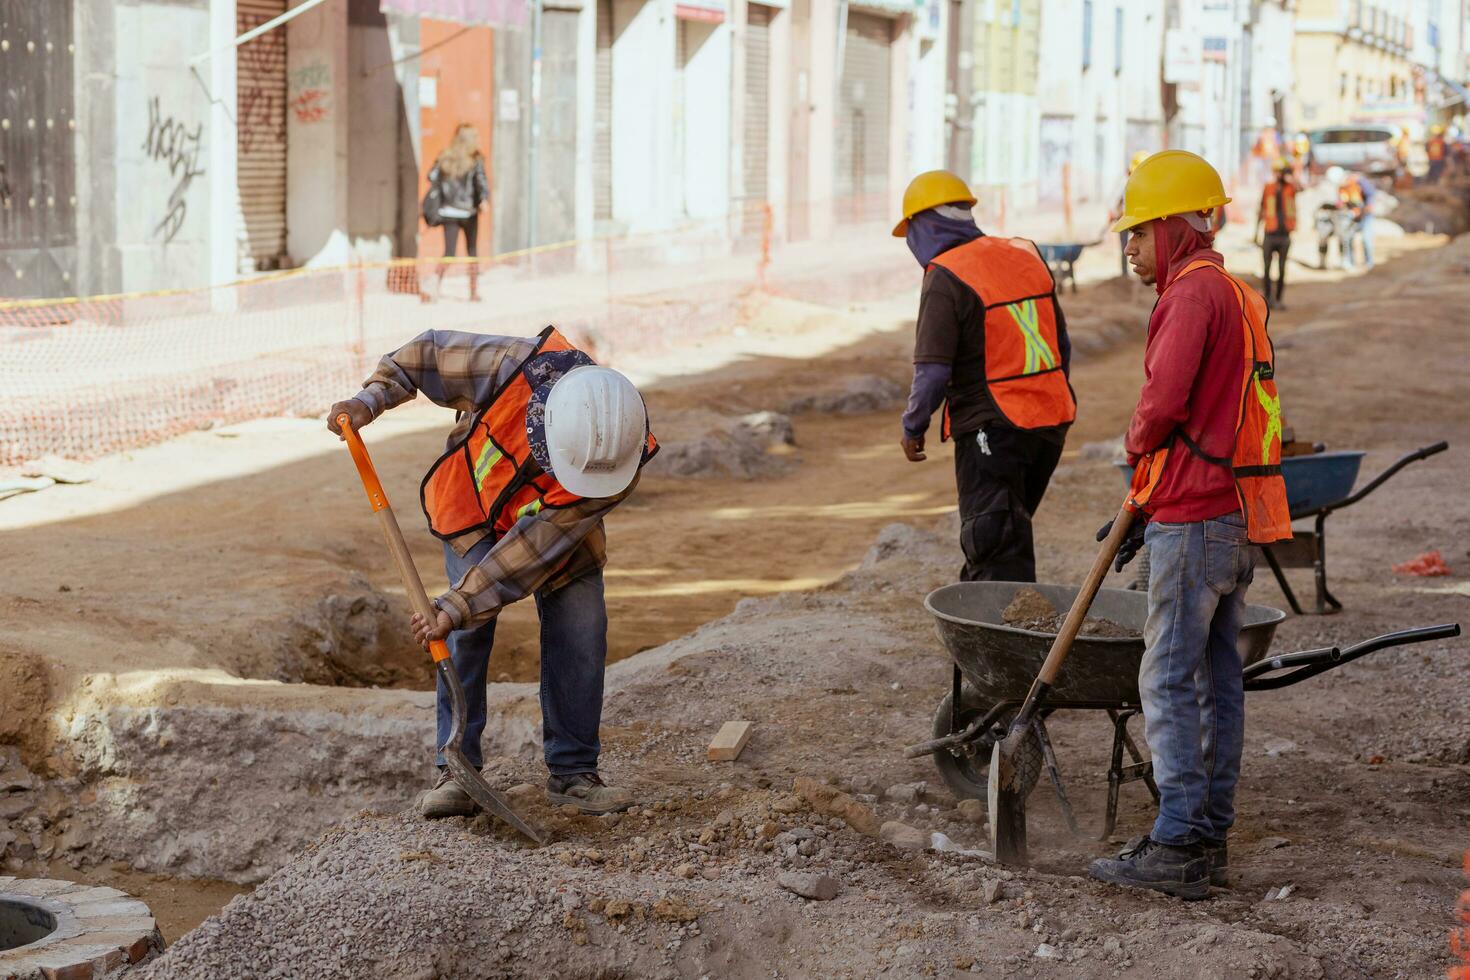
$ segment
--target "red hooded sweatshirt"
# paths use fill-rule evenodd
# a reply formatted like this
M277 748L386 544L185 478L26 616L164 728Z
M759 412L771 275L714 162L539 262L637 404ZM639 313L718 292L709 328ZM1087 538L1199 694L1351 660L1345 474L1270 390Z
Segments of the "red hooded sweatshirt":
M1191 261L1204 259L1223 266L1223 257L1211 248L1213 235L1198 232L1180 217L1170 217L1157 222L1156 244L1158 301L1150 318L1145 356L1145 381L1124 443L1131 462L1169 442L1180 428L1209 456L1230 458L1234 453L1244 341L1239 300L1227 279L1207 270L1195 271L1164 293L1166 288ZM1196 522L1223 516L1240 510L1233 474L1227 467L1201 459L1179 439L1174 439L1164 472L1149 505L1151 519L1167 522Z

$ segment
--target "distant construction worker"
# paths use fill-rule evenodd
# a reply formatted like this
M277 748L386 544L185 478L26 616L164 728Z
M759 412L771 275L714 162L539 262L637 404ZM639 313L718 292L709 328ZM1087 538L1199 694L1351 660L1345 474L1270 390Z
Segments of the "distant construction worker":
M1310 161L1311 147L1310 139L1305 132L1298 132L1292 142L1292 168L1293 174L1299 188L1305 186Z
M1372 180L1366 175L1351 171L1346 179L1355 185L1357 198L1361 203L1358 212L1356 232L1355 238L1361 243L1363 255L1363 268L1368 269L1374 268L1374 217L1375 201L1378 189Z
M1273 117L1266 120L1266 124L1261 129L1252 147L1251 154L1256 161L1257 179L1262 183L1269 181L1275 162L1282 157L1282 145L1280 135L1276 128L1276 121Z
M904 239L925 273L917 321L914 377L900 445L910 462L925 461L925 437L933 413L943 404L942 440L953 435L963 554L962 580L1036 581L1032 521L1062 452L1066 432L1076 415L1076 402L1069 383L1070 345L1052 274L1031 241L983 235L971 213L975 199L962 179L946 171L929 171L914 178L904 194L903 215L892 234Z
M1365 203L1361 185L1355 175L1339 167L1329 168L1328 182L1336 187L1339 210L1339 238L1341 267L1345 270L1352 270L1356 264L1355 245L1361 234L1362 222L1365 212Z
M486 722L486 679L498 614L507 606L534 593L541 624L541 707L548 800L594 814L622 811L635 802L631 793L604 784L598 772L607 626L602 571L606 558L603 518L634 491L641 467L657 451L640 393L624 376L595 363L551 326L529 339L441 330L426 332L381 360L359 394L331 407L327 427L338 433L337 415L346 412L357 429L420 393L434 403L461 412L443 454L424 477L421 494L431 533L443 541L449 589L433 601L438 613L432 624L413 615L411 625L421 646L445 637L468 700L462 753L477 769L483 762L481 739ZM424 817L472 815L477 805L452 779L440 756L438 779L420 803ZM448 739L452 710L443 684L438 688L437 745Z
M1284 310L1283 298L1285 274L1292 233L1296 227L1297 216L1296 197L1298 189L1292 177L1288 162L1281 158L1275 165L1276 179L1263 188L1257 223L1257 240L1262 244L1264 263L1263 281L1266 301L1271 308ZM1272 269L1273 259L1278 264L1273 293Z
M1150 317L1145 355L1145 381L1124 444L1134 466L1133 498L1144 510L1117 561L1121 568L1146 541L1151 564L1144 654L1139 681L1154 776L1160 795L1159 813L1149 835L1117 858L1094 861L1089 873L1100 880L1192 899L1205 897L1212 880L1223 885L1228 865L1226 838L1235 818L1234 797L1241 764L1244 730L1243 666L1237 646L1255 561L1252 546L1290 538L1290 523L1280 469L1281 419L1265 303L1259 295L1224 270L1222 255L1213 249L1211 213L1229 201L1218 173L1202 157L1172 149L1153 155L1136 170L1125 191L1126 209L1113 230L1130 229L1129 258L1142 281L1153 284L1160 297Z
M1448 148L1443 125L1436 124L1430 127L1430 134L1425 145L1426 155L1428 159L1428 170L1427 179L1429 183L1439 183L1442 179L1446 166Z

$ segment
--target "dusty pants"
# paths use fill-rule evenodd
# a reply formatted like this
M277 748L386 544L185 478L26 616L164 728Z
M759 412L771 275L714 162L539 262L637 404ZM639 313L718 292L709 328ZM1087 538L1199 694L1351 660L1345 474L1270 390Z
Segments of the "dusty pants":
M1278 304L1282 300L1288 252L1291 244L1289 234L1282 232L1266 233L1263 240L1264 272L1263 278L1264 286L1264 295L1269 304ZM1272 287L1273 281L1272 272L1273 258L1277 265L1277 272L1274 282L1275 287L1273 295Z
M962 581L1036 581L1032 518L1040 504L1062 452L1062 445L1035 433L993 423L981 430L955 435L955 463L961 525L961 546L966 560L960 575Z

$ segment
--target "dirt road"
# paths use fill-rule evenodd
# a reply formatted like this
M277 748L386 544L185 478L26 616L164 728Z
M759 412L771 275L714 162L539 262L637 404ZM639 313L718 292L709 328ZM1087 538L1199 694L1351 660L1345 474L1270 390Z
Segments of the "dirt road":
M626 817L597 820L550 811L540 800L535 762L501 758L491 772L557 840L528 852L484 819L428 825L408 815L365 815L349 823L172 949L145 977L241 976L233 962L267 963L291 975L453 976L824 976L1429 977L1445 970L1470 794L1470 712L1462 692L1470 674L1464 640L1386 652L1295 688L1251 696L1231 886L1194 905L1110 889L1080 877L1087 861L1110 845L1068 834L1045 787L1032 795L1032 871L998 869L981 858L919 849L939 831L963 849L980 845L983 828L937 784L927 762L903 760L900 747L924 736L949 673L916 597L953 576L953 519L937 518L932 529L885 528L860 569L821 589L744 602L728 617L612 670L609 683L607 770L649 801ZM1297 431L1334 446L1366 448L1370 470L1417 444L1470 439L1470 417L1452 408L1470 395L1470 349L1454 311L1465 302L1469 240L1342 284L1300 287L1299 313L1277 323L1283 398ZM1397 578L1390 564L1434 546L1463 566L1470 515L1462 454L1413 467L1335 522L1331 570L1345 613L1283 623L1276 648L1302 649L1465 615L1465 580ZM1109 461L1075 456L1065 461L1040 519L1043 579L1077 578L1089 559L1092 531L1116 502L1121 484ZM1076 712L1050 724L1072 797L1087 828L1101 820L1107 723ZM1132 349L1079 368L1078 388L1101 428L1121 425ZM752 718L758 733L737 765L705 763L702 746L721 720ZM1120 837L1145 832L1152 810L1138 784L1125 788ZM829 902L798 898L791 890L821 893L803 874L832 876L839 892ZM885 835L918 847L891 846L868 835L884 820L912 828ZM1278 600L1263 574L1251 593L1257 603ZM439 927L439 945L408 939Z
M674 642L612 673L607 732L609 771L665 805L612 826L531 809L562 841L539 855L521 854L480 824L467 842L458 823L429 829L395 817L368 817L331 838L167 957L154 975L196 976L209 957L289 936L283 917L327 923L362 914L369 895L410 922L431 893L471 941L446 975L595 971L619 962L648 975L767 975L779 959L792 975L955 973L966 958L986 973L1079 971L1036 954L1039 943L1131 975L1426 976L1443 968L1470 784L1465 645L1384 654L1299 688L1253 700L1237 838L1238 887L1199 908L1118 895L1073 878L1098 845L1066 836L1044 791L1033 798L1039 872L1014 877L971 859L897 851L825 820L788 796L795 777L831 778L864 796L927 779L932 787L912 803L872 802L878 813L974 846L981 829L963 818L927 763L902 761L899 749L925 734L948 671L916 598L952 577L958 551L944 522L954 491L946 450L917 467L899 455L892 404L876 412L793 412L796 445L747 458L756 480L650 473L634 502L614 517L609 592L616 655ZM34 768L66 770L37 705L63 705L81 675L124 674L138 703L223 695L224 679L202 693L180 679L233 675L337 683L420 683L417 654L395 639L403 612L374 529L341 458L323 453L108 513L4 533L15 585L0 617L6 658L28 682L6 689L0 734L23 743ZM1301 437L1369 450L1365 472L1438 437L1466 445L1470 355L1461 326L1470 244L1426 252L1426 239L1404 240L1405 257L1360 278L1293 286L1291 312L1273 318L1287 415ZM1470 511L1460 490L1467 467L1455 451L1406 473L1335 522L1331 572L1345 615L1287 622L1277 648L1293 650L1464 615L1464 579L1400 580L1389 565L1436 546L1460 573ZM1113 283L1086 289L1067 305L1081 344L1075 381L1084 410L1037 525L1043 581L1079 577L1122 484L1108 462L1083 455L1082 446L1120 433L1137 390L1141 319L1152 293ZM667 446L693 445L750 411L781 410L809 395L840 396L851 378L904 379L911 300L827 319L867 321L862 338L817 364L803 358L753 360L651 391L650 404ZM1098 822L1104 745L1095 718L1059 719L1052 732L1085 822ZM411 502L414 480L442 436L421 427L369 433L395 499ZM525 916L484 915L455 894L457 868L529 889ZM720 768L701 761L710 730L733 716L756 719L759 735L739 765ZM778 871L816 868L837 874L845 893L828 905L803 905L773 884ZM506 675L533 676L532 623L520 608L506 617ZM771 595L830 582L853 566L887 523L907 520L940 533L885 532L868 568L813 592ZM229 698L254 704L295 696L301 686L228 683ZM1122 832L1142 832L1148 812L1142 792L1126 792ZM520 757L496 762L505 783L536 779L536 765ZM327 708L351 711L356 691L307 688ZM659 896L687 902L697 917L655 911ZM470 948L522 957L471 967ZM398 976L418 975L422 951L407 950ZM1264 904L1265 889L1290 883L1293 899ZM1275 586L1262 576L1252 599L1276 604ZM766 594L685 640L673 638ZM353 854L366 870L388 890L354 877ZM291 975L314 975L290 957L276 962ZM420 567L436 568L434 551L420 540ZM393 952L365 935L363 956ZM780 845L761 847L766 824L775 824ZM769 944L744 942L750 928L764 930ZM320 953L309 928L298 949Z

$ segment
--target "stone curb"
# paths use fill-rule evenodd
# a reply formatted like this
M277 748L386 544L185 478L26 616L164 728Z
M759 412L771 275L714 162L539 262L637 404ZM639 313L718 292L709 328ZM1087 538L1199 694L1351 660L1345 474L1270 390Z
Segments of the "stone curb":
M25 903L45 910L56 919L56 928L45 937L28 945L0 951L0 980L101 980L131 965L144 962L163 952L163 939L146 905L115 889L65 881L44 879L17 879L0 877L0 900Z

